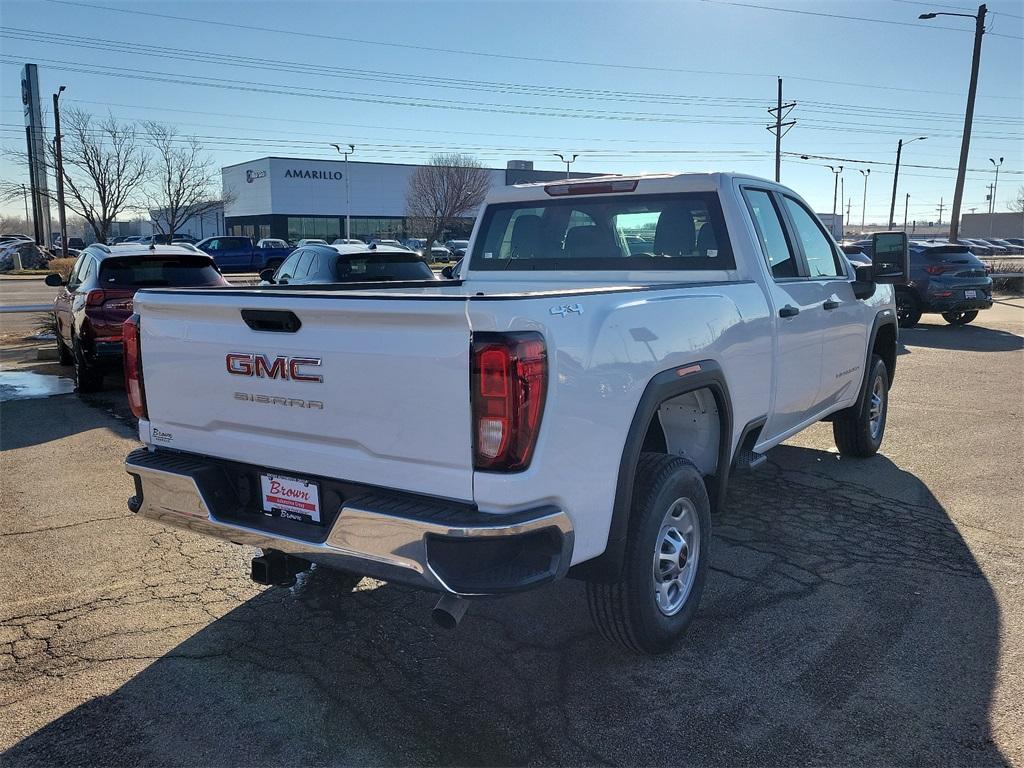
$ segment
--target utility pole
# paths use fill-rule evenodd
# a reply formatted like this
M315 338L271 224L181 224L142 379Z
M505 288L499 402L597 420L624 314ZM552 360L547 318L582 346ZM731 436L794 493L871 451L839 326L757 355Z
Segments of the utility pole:
M570 159L566 159L566 157L560 153L554 153L556 157L559 157L562 162L566 164L566 179L570 179L570 165L577 160L578 155L574 153Z
M25 212L26 226L28 226L30 222L29 210L28 203L28 190L24 182L21 186L22 188L24 200Z
M62 138L60 124L59 99L60 94L67 88L61 84L57 93L53 94L53 102L55 138L56 182L57 182L58 210L61 239L61 248L62 258L68 258L67 234L62 161Z
M351 238L350 231L350 179L348 169L348 158L350 154L354 153L355 147L353 144L348 144L348 150L344 152L338 144L331 144L339 154L344 155L344 171L346 199L345 232L345 237L346 241Z
M894 215L896 200L899 170L901 158L902 147L904 143L901 138L898 143L895 167L888 228L893 230L894 224ZM924 140L928 137L923 136L911 139L906 142L908 144L918 140Z
M943 212L945 207L944 204L944 198L940 198L940 203L937 208L938 212L938 225L941 225L942 221L941 222Z
M909 202L910 194L906 192L905 201L905 211L904 218L903 231L905 232L907 231L908 215Z
M868 178L870 174L870 168L866 169L859 169L864 178L864 186L862 206L862 220L861 229L863 230L865 226L866 199Z
M988 208L987 212L990 216L993 212L993 207L994 199L993 188L993 184L986 185L987 193L986 199L988 204Z
M796 119L783 122L795 106L797 102L791 102L783 105L783 84L782 77L777 77L777 98L776 107L766 110L775 117L775 123L765 127L775 136L775 181L779 183L781 172L781 139L796 122Z
M828 165L826 166L835 176L832 214L833 220L832 227L833 233L835 230L835 218L837 211L837 205L839 186L839 179L843 170L843 166L835 166Z
M994 228L994 221L996 209L998 178L1000 167L1003 163L1004 158L1000 156L998 164L992 157L989 161L995 166L995 179L992 185L991 197L990 214L989 220L990 226L990 238L993 234Z
M949 241L957 244L959 235L959 222L970 144L982 44L987 8L985 4L980 4L977 15L942 12L920 14L919 19L931 19L937 16L960 16L975 19L976 23L970 82L966 107L961 150L951 216Z

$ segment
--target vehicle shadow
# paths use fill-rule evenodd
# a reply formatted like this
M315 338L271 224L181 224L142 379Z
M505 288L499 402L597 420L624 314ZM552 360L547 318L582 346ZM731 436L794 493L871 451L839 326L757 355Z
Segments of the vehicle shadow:
M38 398L9 400L0 403L0 452L22 448L60 440L65 437L95 429L113 430L128 437L134 436L137 423L132 415L123 389L108 386L104 390L86 395L64 394ZM83 410L78 403L84 403L91 407Z
M900 330L900 345L908 347L925 347L934 349L985 352L1001 352L1016 351L1024 348L1024 338L1014 333L999 329L987 328L982 325L951 326L940 320L937 324L923 322L913 328Z
M920 481L881 456L854 463L821 451L785 446L756 475L736 477L725 512L716 519L712 571L699 616L678 651L654 658L636 657L603 642L589 624L583 585L570 580L534 593L475 604L457 632L438 631L429 621L430 595L366 580L350 595L329 572L316 571L294 589L266 589L163 655L111 694L84 703L14 745L3 757L4 766L67 764L200 765L297 764L509 765L528 764L726 765L893 764L1004 765L990 735L989 713L999 648L999 612L991 587L944 509ZM133 611L160 610L160 604L135 603Z

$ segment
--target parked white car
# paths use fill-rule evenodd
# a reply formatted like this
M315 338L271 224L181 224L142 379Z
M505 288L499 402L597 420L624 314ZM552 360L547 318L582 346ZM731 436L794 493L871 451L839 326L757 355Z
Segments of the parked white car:
M125 460L137 487L129 508L163 523L264 550L251 564L254 580L283 585L312 563L440 591L435 618L454 626L472 598L528 590L567 575L585 579L591 614L604 636L638 652L660 652L672 647L694 617L709 571L712 509L724 504L730 473L755 467L770 448L818 421L829 420L842 456L870 457L882 444L896 359L897 328L892 283L906 276L907 247L904 233L875 234L873 264L853 267L804 201L790 189L766 180L734 174L689 174L588 179L492 189L455 280L387 288L324 290L322 286L139 291L126 331L128 396L145 446ZM649 252L630 250L625 232L653 231Z

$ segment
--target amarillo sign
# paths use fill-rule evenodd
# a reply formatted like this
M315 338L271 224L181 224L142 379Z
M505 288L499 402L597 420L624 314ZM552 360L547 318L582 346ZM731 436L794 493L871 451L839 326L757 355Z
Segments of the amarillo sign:
M285 173L285 178L298 178L329 181L334 180L341 180L344 174L340 171L325 171L304 169L287 169Z

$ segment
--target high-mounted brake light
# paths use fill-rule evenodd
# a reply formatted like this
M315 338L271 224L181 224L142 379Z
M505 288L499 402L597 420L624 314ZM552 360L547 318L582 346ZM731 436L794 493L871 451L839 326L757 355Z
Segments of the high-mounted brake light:
M474 435L474 467L481 470L498 471L518 471L528 467L537 439L546 396L547 378L547 364L546 347L542 336L534 332L515 333L476 333L472 343L471 379Z
M138 314L132 314L122 325L123 343L125 387L130 408L135 417L141 419L148 419L144 385L141 355L141 333L140 318Z
M618 180L594 182L562 183L547 185L543 188L549 196L564 196L613 193L620 192L635 192L638 182L637 178L631 180Z

